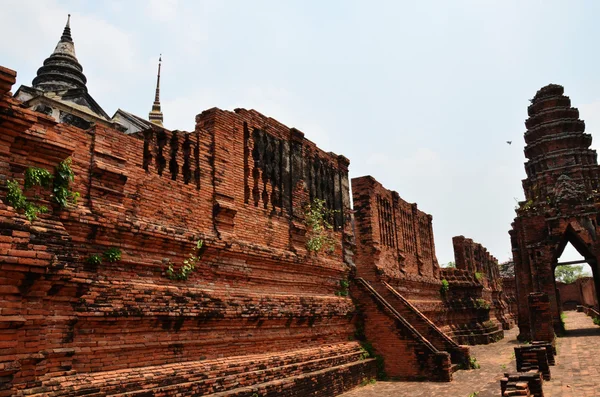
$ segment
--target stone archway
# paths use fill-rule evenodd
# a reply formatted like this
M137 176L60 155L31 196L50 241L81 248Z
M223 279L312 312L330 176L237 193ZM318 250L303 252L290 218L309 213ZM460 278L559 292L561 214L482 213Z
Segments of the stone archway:
M562 331L559 306L557 302L554 272L558 259L569 241L590 265L594 275L596 293L600 292L600 271L597 260L600 253L600 229L597 224L600 219L600 171L595 150L589 149L592 141L591 135L584 133L585 127L576 108L571 107L570 99L563 95L564 90L562 86L551 84L539 90L531 101L528 111L525 154L528 160L525 164L527 176L523 183L526 200L520 203L510 234L514 260L518 306L519 338L523 340L536 339L535 331L541 329L550 330L544 334L544 339L552 338L551 330ZM547 295L542 305L531 303L532 293L535 303L541 295ZM546 310L546 314L533 313L534 310Z
M597 286L599 281L600 272L598 272L598 259L592 248L595 246L595 240L591 243L587 243L580 237L581 233L577 233L572 225L569 224L555 251L552 267L553 274L556 274L556 268L560 265L570 265L587 264L592 271L592 275L596 286L595 290L598 297L598 290ZM577 253L581 256L582 260L568 261L559 261L566 247L570 243ZM556 295L556 303L558 310L558 316L562 311L562 307L560 296ZM555 276L555 288L558 293L558 289ZM560 322L560 326L562 327L562 322ZM579 290L580 286L577 289Z

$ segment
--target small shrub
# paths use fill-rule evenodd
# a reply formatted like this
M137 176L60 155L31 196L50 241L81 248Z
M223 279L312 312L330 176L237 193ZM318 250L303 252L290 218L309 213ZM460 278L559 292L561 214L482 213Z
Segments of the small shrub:
M49 188L52 182L53 178L52 174L48 171L44 169L35 167L29 167L25 172L24 189L26 190L32 187L36 186L40 186L44 188Z
M470 394L469 397L477 397L479 393L480 392L474 392Z
M477 281L481 282L484 278L484 274L480 272L475 272L475 277Z
M71 158L67 158L57 165L54 176L48 171L44 169L36 167L30 167L26 169L24 180L24 189L26 190L39 185L43 188L50 188L53 182L53 189L52 200L62 208L66 208L70 204L74 204L79 196L79 193L70 191L70 184L74 179L74 173L71 167ZM13 180L7 182L8 193L6 201L18 211L23 211L29 221L35 220L39 214L48 212L48 208L44 206L34 204L29 202L23 193L17 181Z
M102 259L100 255L98 254L92 254L87 257L86 262L87 264L96 266L101 264L102 263Z
M440 294L444 297L449 290L450 288L449 282L445 279L442 279L441 281Z
M76 204L77 200L81 195L77 192L72 192L70 189L70 185L74 180L74 173L71 167L72 159L69 157L58 164L56 168L53 190L53 200L62 208L66 208L72 204Z
M343 279L339 281L340 289L341 290L336 291L335 294L337 296L341 296L345 297L348 296L349 292L349 281Z
M596 325L600 326L600 317L593 317L593 323Z
M469 360L469 367L472 369L480 369L480 365L475 357L470 357Z
M331 222L336 211L327 208L325 200L315 198L312 203L308 204L305 209L305 223L307 227L307 236L306 247L308 251L317 253L324 249L329 253L333 253L335 249L335 242L333 226Z
M196 264L200 261L200 257L197 256L198 252L203 246L203 240L198 240L196 244L196 255L194 253L190 253L188 259L183 260L183 265L177 272L174 268L173 264L170 262L166 271L167 277L171 280L178 281L187 280L190 274L195 270Z
M49 210L47 207L40 205L36 205L28 201L16 180L7 180L6 183L8 191L7 194L6 199L9 205L10 205L17 211L23 211L25 215L30 222L36 219L40 213L45 213Z
M110 263L114 263L120 260L121 258L121 252L122 251L117 248L111 248L106 250L103 254L103 259Z
M374 378L370 378L372 379L366 379L361 382L361 386L365 386L370 384L374 384L376 383L376 379Z
M482 298L478 298L474 301L474 305L476 309L489 310L490 308L491 307L489 302Z

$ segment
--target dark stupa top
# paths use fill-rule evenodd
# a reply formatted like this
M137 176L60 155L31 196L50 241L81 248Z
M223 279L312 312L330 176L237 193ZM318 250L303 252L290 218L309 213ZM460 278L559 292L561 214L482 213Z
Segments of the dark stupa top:
M87 80L83 73L83 69L76 57L74 43L71 36L70 21L70 13L62 35L53 53L44 61L43 66L38 69L37 74L32 83L33 87L45 91L59 91L77 88L82 89L87 92L86 84Z
M529 117L525 123L527 130L525 134L525 155L528 159L525 165L527 177L523 182L526 199L535 202L546 202L552 199L563 190L565 185L577 185L579 190L589 193L600 186L600 178L596 151L590 148L592 141L591 135L585 133L585 122L579 119L579 112L577 108L572 107L569 97L565 96L563 87L556 84L550 84L540 89L531 101L528 111Z

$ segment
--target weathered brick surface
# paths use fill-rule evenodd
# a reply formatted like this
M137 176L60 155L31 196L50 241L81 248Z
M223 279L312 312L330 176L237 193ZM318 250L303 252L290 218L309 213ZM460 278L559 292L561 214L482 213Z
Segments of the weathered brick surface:
M426 340L436 352L448 352L452 363L467 365L469 358L469 349L454 342L440 327L450 330L449 323L454 324L453 307L443 300L440 294L441 280L435 252L431 216L417 209L417 205L404 202L397 193L386 189L371 176L352 179L357 252L355 259L357 275L366 280L379 298L393 309L394 314L384 310L376 320L383 322L394 322L399 315L415 332L407 333L414 340L408 347L422 349L422 340ZM393 328L382 326L376 329L365 326L366 336L373 344L386 345L398 337ZM386 360L399 360L398 355L392 351L383 350L382 354ZM416 378L422 376L404 369L394 371L405 374L403 378ZM437 374L446 370L438 367L429 377L439 379L444 378ZM401 360L401 366L418 365L410 360ZM406 351L406 341L395 341L401 344ZM365 315L370 315L368 310Z
M502 279L500 275L499 267L497 259L490 254L482 245L462 236L454 236L453 241L456 267L475 275L475 280L483 285L482 297L490 303L490 316L493 321L499 323L505 331L514 327L514 320L510 315L509 305L503 291Z
M593 277L584 277L576 280L572 283L567 284L557 281L556 285L558 290L558 296L560 300L560 305L563 310L575 310L578 305L583 305L593 307L597 307L597 299L595 290Z
M463 237L456 245L462 249L457 255L469 255L475 246L488 260L484 268L462 269L440 269L436 259L431 215L418 210L416 204L410 204L401 199L398 193L385 188L371 176L352 179L352 186L355 215L357 253L355 260L358 274L371 282L380 295L393 304L400 314L409 320L414 327L442 350L449 349L444 332L460 343L472 344L493 342L503 337L502 323L490 316L490 308L482 307L482 298L491 305L495 296L499 316L509 329L511 323L504 313L508 311L507 304L502 300L497 263L482 247ZM478 281L475 276L478 269L489 273L489 281ZM443 279L450 283L450 290L442 296L440 290ZM479 256L473 256L472 261L479 260ZM454 346L449 350L461 350ZM461 263L467 268L465 260Z
M551 379L550 364L548 360L548 356L553 356L551 349L547 350L546 346L519 346L515 348L515 354L517 370L519 372L527 372L531 370L536 370L542 373L543 379L548 381Z
M411 380L449 381L452 379L451 358L447 352L439 350L423 336L383 297L364 279L358 278L354 284L352 290L352 296L359 303L359 309L362 314L363 333L375 349L376 354L383 356L386 374L394 379Z
M441 278L449 283L449 289L444 295L444 304L448 307L446 331L457 341L464 344L488 344L503 338L504 333L498 321L490 321L490 308L485 305L491 305L490 300L485 299L483 293L483 285L476 279L474 274L466 270L451 268L441 269Z
M501 396L530 395L534 397L544 397L543 388L543 383L542 374L536 370L526 372L508 373L503 374L505 377L501 379ZM518 389L520 391L515 394L515 393ZM528 387L524 387L523 383ZM523 394L517 394L519 393L525 393Z
M510 232L518 294L518 321L521 339L531 340L530 308L528 304L529 293L542 292L548 295L553 329L561 332L560 303L557 299L554 268L568 241L590 262L595 274L600 274L598 258L600 251L600 243L596 236L600 231L597 221L599 207L597 191L599 187L600 175L596 152L590 148L592 137L584 132L585 124L579 117L579 111L573 107L562 86L551 84L539 90L534 97L528 109L529 117L525 123L527 130L525 134L525 154L528 160L525 164L527 176L523 183L526 200L520 204ZM595 277L596 296L600 291L600 277ZM536 327L546 328L546 324L535 324Z
M64 395L76 395L86 388L109 388L116 394L150 389L168 384L168 390L154 395L171 395L188 387L205 390L206 382L192 378L201 369L224 363L224 369L260 353L265 366L275 357L287 355L290 359L267 374L248 373L249 364L211 382L211 392L268 383L262 387L267 395L303 395L309 388L322 395L334 395L374 375L371 360L356 360L361 346L346 343L354 331L353 318L354 306L349 298L334 295L341 280L347 278L352 262L352 233L349 214L348 159L320 150L302 134L254 111L238 109L234 112L211 109L199 115L195 132L146 131L132 137L98 125L85 131L23 108L18 101L5 94L0 100L0 185L9 178L22 182L25 168L35 166L51 170L69 156L76 176L72 189L82 194L77 205L63 211L51 204L49 191L38 189L39 201L54 209L31 223L4 202L5 194L0 192L0 369L0 395L35 393L47 396L58 376L71 383ZM335 210L335 251L330 255L306 252L302 206L315 197L324 199L328 207ZM170 281L165 274L168 262L180 266L200 238L204 243L200 262L187 281ZM102 252L112 246L122 250L121 261L93 266L85 262L88 255ZM0 68L0 89L7 94L15 74ZM312 365L324 347L332 351L325 367Z

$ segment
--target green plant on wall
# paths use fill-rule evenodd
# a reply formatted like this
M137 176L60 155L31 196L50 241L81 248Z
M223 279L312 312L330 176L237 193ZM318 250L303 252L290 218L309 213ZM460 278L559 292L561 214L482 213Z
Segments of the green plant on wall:
M40 186L44 188L48 188L52 185L53 178L52 174L48 171L44 169L35 167L30 167L25 171L24 188L25 190L29 189L35 186Z
M335 294L336 296L340 296L344 297L348 296L349 292L349 281L344 279L343 279L339 281L340 289L341 290L336 291Z
M440 290L440 294L443 296L445 296L447 292L448 292L450 288L450 284L449 283L446 279L442 279L441 282Z
M475 272L475 277L477 281L481 282L485 277L483 273L481 272Z
M489 302L482 298L478 298L474 301L474 305L476 309L478 309L489 310L490 308L491 307Z
M69 157L58 164L55 170L55 173L53 189L53 200L62 208L67 208L70 204L75 204L80 196L79 192L74 192L70 190L70 185L74 180L75 175L71 166L73 160Z
M30 221L36 220L39 214L48 212L48 208L42 205L37 205L28 201L16 180L6 180L7 190L7 194L6 199L8 204L13 207L17 211L23 211L26 218Z
M200 260L199 253L200 250L203 246L203 241L199 239L196 243L195 252L189 253L189 258L184 260L182 266L177 270L174 269L174 265L170 262L166 271L167 276L170 280L179 281L187 280L190 274L194 271L196 266Z
M102 263L102 259L100 255L98 254L92 254L87 257L86 262L90 265L98 266L99 265Z
M103 252L103 259L110 263L114 263L120 260L122 254L120 249L116 248L110 248Z
M53 185L52 201L58 204L61 208L65 208L70 204L74 204L79 196L79 193L70 191L70 184L74 179L74 173L71 167L71 158L67 158L57 165L54 176L48 171L44 169L36 167L30 167L26 169L24 179L24 190L28 190L37 186L47 189ZM23 211L29 221L35 220L39 214L48 212L48 208L42 205L37 205L28 201L21 188L16 180L6 180L7 193L6 202L18 211Z
M335 242L333 226L331 222L336 211L327 208L325 200L315 198L312 203L306 206L305 213L305 223L307 227L307 236L306 247L308 251L317 253L325 249L327 253L332 253L335 249Z

